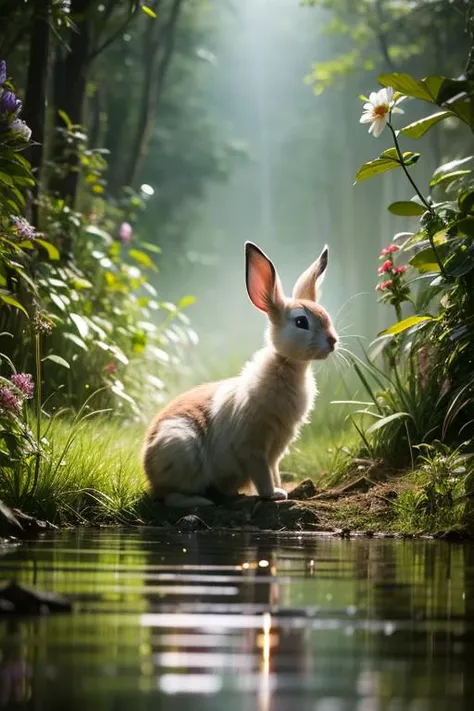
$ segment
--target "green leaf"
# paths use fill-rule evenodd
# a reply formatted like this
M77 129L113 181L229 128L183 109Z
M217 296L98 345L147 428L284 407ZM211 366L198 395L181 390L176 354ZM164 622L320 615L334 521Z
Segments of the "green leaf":
M63 335L64 338L72 342L78 346L83 350L87 352L88 351L88 347L86 343L74 333L69 332L65 332Z
M67 113L63 110L59 109L58 114L63 121L66 126L67 130L71 130L73 124Z
M368 178L384 173L401 166L396 150L393 148L385 151L376 159L368 162L359 168L356 174L355 183L360 182ZM417 162L421 154L408 151L403 154L403 158L406 165L410 165Z
M408 262L421 273L432 272L439 272L440 268L432 248L428 247L414 255Z
M53 354L41 358L43 362L48 361L50 361L67 369L70 369L70 366L68 362L63 358L57 355Z
M427 315L425 316L412 316L404 319L396 323L387 329L384 330L377 335L395 335L403 332L416 325L433 320L433 316Z
M400 133L413 139L421 138L429 129L452 114L448 111L441 111L414 122L401 129L400 128Z
M378 81L382 86L391 87L396 90L407 96L424 100L430 100L430 96L424 88L415 78L408 74L393 72L394 73L383 74L378 77Z
M378 76L378 80L381 85L387 87L391 87L395 90L407 96L423 100L433 104L440 105L447 102L458 94L470 90L470 82L463 80L453 80L440 75L432 75L420 80L416 80L413 76L403 73L394 72Z
M418 203L411 201L396 201L389 205L388 209L392 214L400 216L418 216L424 214L426 208Z
M149 251L153 253L160 254L162 250L161 249L158 245L148 242L140 242L140 246Z
M157 14L149 7L146 5L141 5L141 8L144 13L153 19L155 19L157 18Z
M474 190L470 190L463 193L459 196L458 200L458 204L461 212L466 213L472 212L474 207Z
M14 297L8 294L0 294L0 298L3 302L20 310L29 318L28 313L21 303L17 301Z
M49 259L56 261L60 259L60 253L58 249L48 241L39 238L35 238L35 243L39 244L47 251Z
M434 187L439 185L445 183L451 182L457 179L467 175L471 173L472 171L468 169L464 170L460 170L445 174L442 174L435 178L430 181L430 187Z
M73 312L68 315L75 325L79 333L82 338L87 338L89 331L89 326L86 320L80 315Z
M474 217L466 217L456 222L456 226L461 233L470 237L474 237Z
M2 183L9 186L13 186L14 184L14 180L7 174L3 172L0 172L0 183Z
M367 434L371 434L383 428L392 422L400 419L411 418L413 416L406 412L397 412L377 420L376 422L367 429Z
M127 254L134 260L144 267L156 270L156 267L153 261L148 254L140 250L134 249L130 249Z
M185 296L180 299L180 300L177 305L179 309L183 309L189 306L194 304L196 301L196 297L192 296Z

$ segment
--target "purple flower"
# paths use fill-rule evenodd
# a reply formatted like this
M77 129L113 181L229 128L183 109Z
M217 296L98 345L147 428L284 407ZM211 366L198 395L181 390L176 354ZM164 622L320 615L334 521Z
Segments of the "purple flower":
M0 113L10 114L19 112L21 106L21 102L15 95L12 91L8 90L4 90L0 98Z
M16 235L22 239L27 240L34 240L38 235L35 229L25 218L13 215L11 215L10 220Z
M34 383L31 374L25 373L21 373L17 374L13 374L10 378L11 382L15 385L22 394L25 399L32 399L34 392Z
M4 84L6 82L7 78L7 69L5 60L0 60L0 85Z
M7 411L11 411L17 413L21 412L21 404L20 400L9 388L5 387L0 387L0 407Z

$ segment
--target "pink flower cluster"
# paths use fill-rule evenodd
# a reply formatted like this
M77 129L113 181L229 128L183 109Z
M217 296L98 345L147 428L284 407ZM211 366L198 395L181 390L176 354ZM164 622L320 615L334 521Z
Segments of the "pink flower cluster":
M34 391L34 383L31 374L25 373L11 374L10 381L15 389L5 386L0 387L0 408L6 411L18 414L21 412L22 401L33 398Z
M400 249L399 245L392 244L387 247L383 248L379 256L379 260L385 257L388 257L378 269L377 272L379 276L389 273L391 276L404 274L407 270L407 267L403 265L395 267L392 258L392 254ZM380 283L375 287L377 291L385 291L393 286L393 278Z

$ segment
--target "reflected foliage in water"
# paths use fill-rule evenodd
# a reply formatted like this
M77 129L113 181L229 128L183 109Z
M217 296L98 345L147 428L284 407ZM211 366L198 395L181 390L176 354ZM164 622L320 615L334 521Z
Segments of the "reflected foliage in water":
M5 552L0 559L0 576L68 595L76 602L74 615L0 621L0 707L11 708L111 711L167 709L283 711L296 708L300 711L418 711L468 708L474 693L472 662L474 655L474 546L427 541L359 540L252 534L172 534L146 529L60 532Z

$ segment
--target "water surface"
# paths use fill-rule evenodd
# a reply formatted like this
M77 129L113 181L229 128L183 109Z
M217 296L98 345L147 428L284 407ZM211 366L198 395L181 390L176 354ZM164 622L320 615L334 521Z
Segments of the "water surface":
M154 529L108 529L52 533L0 554L0 580L11 579L68 595L74 602L74 614L0 622L0 707L40 711L136 711L160 709L182 711L450 711L474 708L474 546L424 540L347 540L303 535L223 534L218 533L166 534Z

